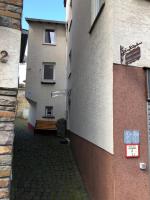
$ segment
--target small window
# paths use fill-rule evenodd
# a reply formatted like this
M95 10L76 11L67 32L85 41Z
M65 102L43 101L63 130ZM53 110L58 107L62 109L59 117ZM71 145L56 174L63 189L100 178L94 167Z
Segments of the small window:
M72 58L72 50L70 50L69 55L69 61L71 64Z
M71 19L69 26L69 33L71 30L72 25L72 21Z
M68 100L68 111L70 111L71 107L71 97L72 89L69 89L68 92L67 96Z
M70 7L72 7L72 0L70 0Z
M54 44L56 44L56 35L54 30L52 30L46 29L45 32L45 43Z
M48 118L53 118L54 117L53 112L53 106L46 106L45 109L45 117Z
M42 78L42 82L50 83L55 81L54 72L54 64L52 63L44 63L43 66Z
M91 0L91 6L92 10L91 21L93 23L100 11L105 2L105 0Z

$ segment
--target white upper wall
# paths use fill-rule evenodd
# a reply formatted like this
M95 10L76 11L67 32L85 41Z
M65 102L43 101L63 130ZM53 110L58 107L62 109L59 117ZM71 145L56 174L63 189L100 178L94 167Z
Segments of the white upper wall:
M8 62L6 63L1 63L0 61L0 87L13 88L18 88L18 71L19 65L20 47L21 35L21 31L5 27L0 26L0 51L4 50L8 52L9 56L8 57Z
M36 114L32 115L37 119L41 119L45 114L45 106L54 106L54 111L55 119L65 117L66 111L66 98L64 95L63 97L51 98L51 91L62 90L66 90L66 36L65 25L61 24L52 23L48 23L30 22L29 36L28 41L28 50L27 69L26 92L26 97L33 101L37 103L36 108L33 109L33 113L36 109ZM54 67L55 80L56 84L41 84L42 78L42 74L43 62L56 63ZM55 30L56 34L56 45L44 44L44 34L46 29L50 29ZM36 119L32 119L33 122Z
M120 64L120 44L126 48L139 42L142 42L141 49L141 59L133 63L134 66L150 66L150 1L144 0L105 0L105 6L103 11L99 17L91 34L88 33L90 29L92 12L90 15L91 9L91 4L93 0L78 0L73 1L72 12L73 19L72 26L68 42L68 56L71 49L72 53L71 69L72 75L70 80L68 80L68 88L72 87L72 94L71 98L72 102L69 120L69 127L71 131L86 139L109 152L113 154L113 63L117 63ZM67 5L69 5L69 0L68 1ZM67 6L67 11L69 10Z
M114 51L114 62L116 63L120 63L120 45L124 46L125 47L136 44L136 42L141 42L144 44L140 45L141 49L141 58L140 60L133 63L132 65L137 66L150 66L150 13L150 1L146 0L114 0L113 3L114 11L113 24L114 46L113 53Z
M68 22L69 21L71 17L70 14L71 14L70 9L70 4L71 0L67 0L66 3L66 22Z
M113 56L113 45L112 28L113 24L112 17L112 0L106 0L106 4L104 9L95 26L91 34L88 33L91 27L91 17L90 13L91 9L91 0L77 0L73 2L73 14L72 31L72 44L70 48L72 49L72 59L71 63L72 74L71 78L72 86L71 104L70 119L70 130L75 133L100 147L111 153L113 153L113 84L113 74L112 70Z
M57 80L55 85L48 85L54 89L55 91L56 87L59 90L64 89L66 86L66 67L65 63L66 49L65 25L50 24L46 23L41 23L35 22L30 24L28 43L28 49L27 70L27 77L26 94L28 97L28 92L31 94L32 98L35 102L39 95L39 89L45 88L46 86L41 84L43 62L56 62L55 69L56 80ZM50 44L44 44L44 37L45 29L54 29L56 32L56 46L54 46ZM50 87L47 87L46 91L48 91Z

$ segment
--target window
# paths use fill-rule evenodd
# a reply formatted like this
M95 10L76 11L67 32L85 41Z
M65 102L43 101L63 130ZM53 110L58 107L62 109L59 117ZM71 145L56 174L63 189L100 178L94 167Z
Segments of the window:
M46 29L45 32L45 43L52 44L56 44L56 35L54 30L52 30Z
M91 22L93 23L97 16L101 10L105 2L105 0L91 0L91 6L92 10L91 17Z
M72 57L72 50L70 50L69 55L69 61L71 65Z
M69 33L71 30L72 25L72 21L71 19L69 26Z
M45 109L45 117L48 118L53 118L54 117L53 114L53 106L46 106Z
M70 0L70 7L72 7L72 0Z
M68 92L67 96L68 98L68 111L70 111L71 107L71 97L72 89L69 89Z
M68 79L70 79L72 72L71 74L71 69L72 55L72 50L70 50L69 54L69 58L68 71Z
M56 64L52 63L43 63L42 78L42 82L45 83L54 83L55 79L54 74L55 76L54 71L54 65Z

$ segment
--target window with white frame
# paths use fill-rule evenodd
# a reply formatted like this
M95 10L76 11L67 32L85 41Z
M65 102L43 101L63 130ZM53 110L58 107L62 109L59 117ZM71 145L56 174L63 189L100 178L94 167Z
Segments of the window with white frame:
M91 13L91 23L93 23L101 9L105 2L105 0L91 0L91 10L92 8Z
M55 81L55 74L54 69L55 63L43 63L42 76L42 82L47 83L51 83Z
M53 112L53 106L45 106L45 117L50 118L54 117Z
M45 43L50 44L54 44L52 45L56 44L56 35L55 30L46 29L45 32Z

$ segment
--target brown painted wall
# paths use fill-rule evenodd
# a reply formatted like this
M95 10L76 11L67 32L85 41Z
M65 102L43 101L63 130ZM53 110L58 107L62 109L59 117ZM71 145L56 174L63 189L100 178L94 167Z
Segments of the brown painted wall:
M112 162L113 156L108 153L95 145L76 135L72 133L70 133L71 137L71 143L73 151L79 167L82 176L85 183L87 189L91 198L89 199L94 200L114 200L113 195L113 189L114 191L113 184L113 169Z
M147 118L146 84L146 73L143 68L124 66L126 65L114 65L113 70L113 109L114 132L114 157L105 151L73 133L70 133L71 139L72 148L76 158L80 171L92 200L150 200L150 190L149 173L148 169L145 171L141 171L139 168L139 162L146 162L148 165L148 141ZM125 156L125 145L123 141L123 135L124 129L135 129L141 131L140 158L133 158L127 159Z
M115 155L114 159L115 191L115 200L150 200L149 190L150 192L149 177L148 171L141 171L139 168L139 162L145 162L148 164L148 145L147 114L146 89L146 73L143 68L124 66L118 65L114 65L113 89L114 109L114 149ZM142 134L141 137L140 154L140 158L133 158L129 159L125 158L125 146L123 142L123 133L124 129L136 129L140 130Z

